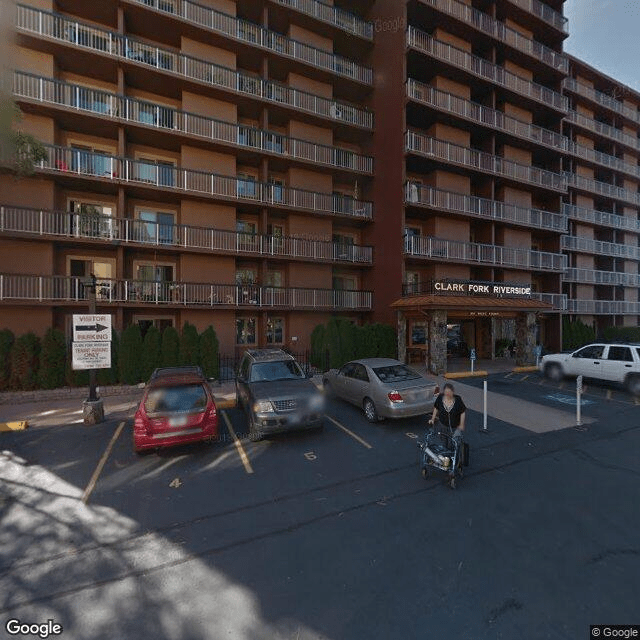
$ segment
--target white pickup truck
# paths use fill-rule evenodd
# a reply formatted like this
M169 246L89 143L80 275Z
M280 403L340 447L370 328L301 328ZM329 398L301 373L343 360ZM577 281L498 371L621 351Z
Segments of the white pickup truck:
M623 384L634 395L640 395L640 344L617 344L595 343L583 347L571 353L559 353L546 355L541 359L539 367L541 372L550 379L558 381L567 376L574 377L580 375L584 377Z

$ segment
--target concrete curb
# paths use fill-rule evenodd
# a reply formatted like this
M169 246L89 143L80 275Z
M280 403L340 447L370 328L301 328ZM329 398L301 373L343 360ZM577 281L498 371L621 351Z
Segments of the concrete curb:
M525 373L536 372L538 371L538 367L534 365L530 365L532 366L521 366L513 368L512 373Z
M28 426L28 421L19 421L17 422L12 422L0 423L0 432L14 431L18 431L25 430Z
M446 373L443 378L450 379L459 379L473 377L484 377L488 376L488 371L479 370L481 371L467 372L458 372Z

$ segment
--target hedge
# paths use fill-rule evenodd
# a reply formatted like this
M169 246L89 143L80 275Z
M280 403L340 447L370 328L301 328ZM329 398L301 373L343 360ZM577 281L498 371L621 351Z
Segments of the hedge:
M10 355L10 381L11 387L17 389L30 390L38 388L38 381L39 361L41 349L41 341L32 331L19 337L13 344Z
M611 327L604 330L604 339L611 342L623 342L640 343L640 327Z
M7 390L10 386L10 364L11 350L15 340L14 334L9 329L0 330L0 391Z
M38 378L40 387L46 389L52 389L64 386L66 376L67 346L66 340L63 332L57 329L51 328L47 330L42 341L42 345Z
M578 319L573 321L565 318L563 322L563 350L574 350L588 343L595 341L596 337L596 333L595 328L586 324L582 321Z
M157 327L153 325L148 328L144 337L141 358L141 375L143 380L148 380L155 369L161 366L161 353L162 335Z
M200 362L204 375L209 378L218 378L219 374L219 341L213 327L209 326L199 337L199 356Z
M143 376L142 365L143 342L140 327L135 324L129 326L123 331L120 344L118 363L121 383L131 385L136 384L141 381Z
M162 335L161 350L161 367L174 367L179 365L179 350L180 338L177 330L173 327L170 326L165 328Z
M187 322L184 324L180 338L179 345L179 361L180 365L200 365L199 346L199 337L198 332L194 325Z

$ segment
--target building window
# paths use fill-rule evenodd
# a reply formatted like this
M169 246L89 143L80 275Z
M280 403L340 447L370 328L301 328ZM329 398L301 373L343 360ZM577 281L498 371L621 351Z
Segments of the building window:
M250 198L252 199L257 197L257 191L256 176L244 173L239 173L237 176L237 193L238 197L246 198Z
M140 158L136 165L137 169L137 176L139 181L170 187L175 186L175 163L167 161L161 161L148 158Z
M284 275L282 271L267 271L265 278L265 286L271 287L282 288L284 285Z
M346 276L341 275L337 276L333 276L333 290L355 291L358 287L357 278L353 276Z
M142 102L137 104L138 121L142 123L158 127L172 129L174 128L174 111L172 108L152 103Z
M145 243L149 243L172 244L174 241L175 215L167 212L160 212L148 210L138 210L137 217L140 222L136 227L136 240Z
M113 177L112 166L112 158L102 152L97 151L90 147L79 145L71 145L71 167L72 171L83 174L101 177Z
M284 197L284 193L285 183L283 179L273 177L269 177L268 181L269 185L269 197L272 202L283 202Z
M427 332L425 323L413 323L411 330L411 345L426 345L426 340Z
M405 285L407 294L415 294L420 293L420 283L421 281L419 272L406 272L406 283Z
M114 284L112 280L115 269L115 262L96 259L88 257L80 257L72 256L68 258L67 269L68 275L75 278L85 278L93 274L96 278L96 297L100 300L109 300L112 296Z
M136 279L149 282L172 282L174 279L174 266L170 265L146 263L138 263L136 266Z
M252 285L256 284L256 280L257 278L255 269L248 269L236 269L236 284L241 285Z
M69 200L69 209L72 213L72 224L73 234L77 236L90 237L96 238L113 237L114 233L114 227L112 215L113 211L112 207L98 203L83 202L74 200Z
M283 318L270 318L267 319L266 336L266 340L267 344L282 344L284 341L284 322Z
M236 318L236 345L255 345L257 341L256 330L257 323L255 318Z
M151 326L155 326L162 334L166 328L175 326L175 318L171 317L147 317L135 316L134 321L140 328L143 338Z

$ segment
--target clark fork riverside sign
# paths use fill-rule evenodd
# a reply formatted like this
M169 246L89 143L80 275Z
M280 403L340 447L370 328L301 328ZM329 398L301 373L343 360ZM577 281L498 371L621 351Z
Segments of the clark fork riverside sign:
M438 294L478 296L507 297L521 297L530 296L532 292L531 286L502 283L470 282L462 281L434 281L433 286L434 292Z

